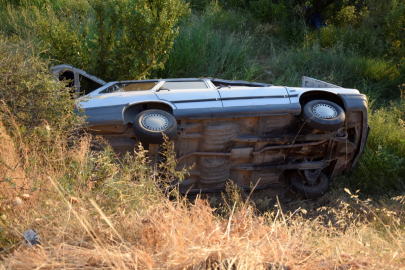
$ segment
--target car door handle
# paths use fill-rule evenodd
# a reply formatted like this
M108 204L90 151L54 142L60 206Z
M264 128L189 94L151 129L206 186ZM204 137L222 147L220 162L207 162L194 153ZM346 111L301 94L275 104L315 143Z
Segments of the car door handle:
M170 91L170 89L159 89L157 90L156 91L156 92L163 91L163 90Z

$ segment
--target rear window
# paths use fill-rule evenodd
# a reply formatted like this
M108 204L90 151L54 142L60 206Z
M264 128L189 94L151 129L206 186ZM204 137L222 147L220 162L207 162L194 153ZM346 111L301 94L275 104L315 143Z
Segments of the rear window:
M272 84L260 83L255 82L237 81L226 80L216 79L212 79L211 81L215 86L220 88L223 87L264 87L268 87L273 86Z
M115 84L101 91L100 94L105 93L125 92L138 91L145 91L150 90L159 82L157 81L149 81L147 82L139 82L119 83Z

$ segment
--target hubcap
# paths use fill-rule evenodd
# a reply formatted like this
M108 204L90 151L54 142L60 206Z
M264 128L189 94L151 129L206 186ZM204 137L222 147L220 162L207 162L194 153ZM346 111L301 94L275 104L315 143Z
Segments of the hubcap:
M337 116L337 112L336 109L331 106L327 104L318 104L313 107L313 112L316 116L327 119L336 117Z
M167 128L169 124L169 120L164 115L158 114L149 114L144 117L141 122L143 127L144 127L147 129L155 131L163 130Z

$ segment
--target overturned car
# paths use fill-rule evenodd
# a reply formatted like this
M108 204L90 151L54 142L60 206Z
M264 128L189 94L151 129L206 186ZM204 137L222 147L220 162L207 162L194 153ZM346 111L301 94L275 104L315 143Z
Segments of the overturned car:
M288 183L294 191L308 198L319 197L327 191L330 180L344 171L351 170L357 163L365 147L369 130L367 122L367 97L354 89L348 89L303 76L302 87L275 86L270 84L223 80L209 78L163 79L131 81L119 81L107 83L84 72L67 65L61 65L52 67L52 72L60 78L71 79L78 94L84 92L87 101L77 100L86 113L88 125L87 129L90 133L103 135L116 151L132 150L137 140L148 147L153 163L158 155L158 145L163 142L163 133L174 142L179 168L194 166L187 178L179 184L181 190L194 192L218 190L224 189L226 181L231 180L241 187L247 189L252 187L265 188Z

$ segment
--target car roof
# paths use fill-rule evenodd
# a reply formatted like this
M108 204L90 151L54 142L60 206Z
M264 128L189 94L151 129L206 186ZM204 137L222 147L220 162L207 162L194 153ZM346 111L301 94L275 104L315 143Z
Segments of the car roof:
M135 80L115 81L110 83L124 83L145 82L154 82L158 81L173 82L180 82L201 81L210 81L213 83L217 83L227 85L251 86L261 87L265 87L274 86L271 84L262 83L254 82L243 81L237 80L239 81L228 80L218 79L210 77L206 77L202 78L181 78L159 79L155 79L139 80Z
M116 81L112 81L112 83L125 83L142 82L148 82L165 81L169 81L167 82L174 81L178 82L181 81L187 82L190 81L194 81L211 80L207 78L172 78L170 79L155 79L137 80L132 80Z

